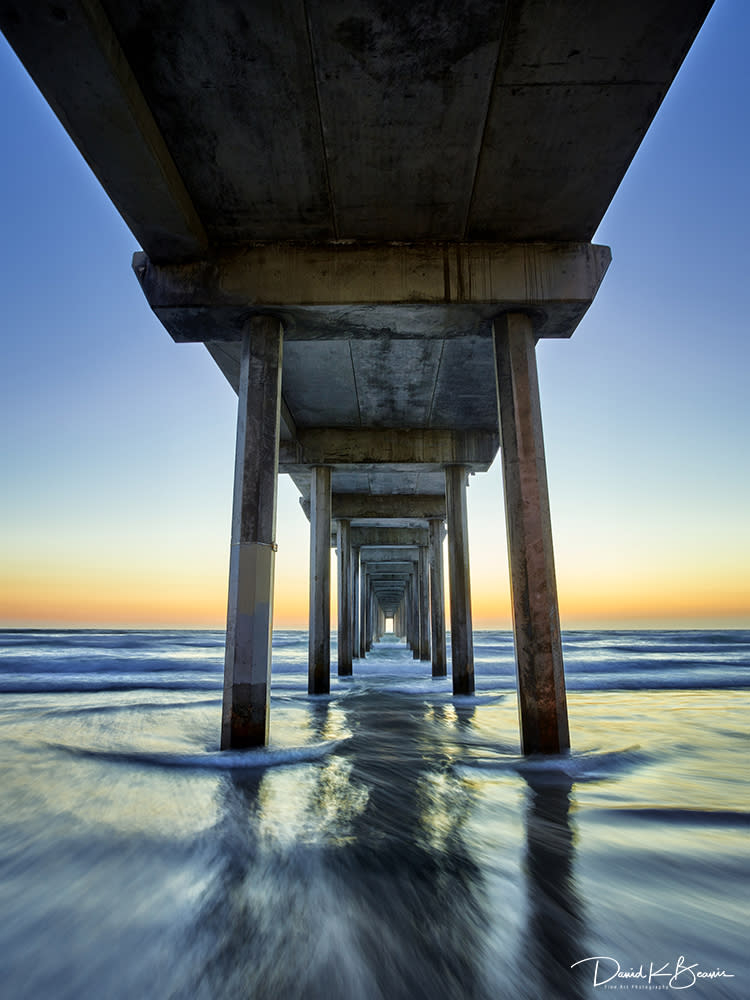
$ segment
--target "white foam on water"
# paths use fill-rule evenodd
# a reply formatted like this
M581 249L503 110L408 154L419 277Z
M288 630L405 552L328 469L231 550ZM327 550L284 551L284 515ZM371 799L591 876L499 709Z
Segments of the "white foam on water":
M172 768L220 770L256 770L316 761L332 753L349 739L348 735L337 739L298 747L286 747L282 748L264 747L245 750L180 753L165 751L145 751L79 747L47 742L48 747L76 756L95 758L112 762Z
M516 772L534 783L545 784L573 781L580 782L601 780L612 777L633 767L647 762L649 756L637 745L613 751L586 751L555 755L532 755L525 757L480 747L479 754L473 759L462 761L460 765L472 768L491 768Z

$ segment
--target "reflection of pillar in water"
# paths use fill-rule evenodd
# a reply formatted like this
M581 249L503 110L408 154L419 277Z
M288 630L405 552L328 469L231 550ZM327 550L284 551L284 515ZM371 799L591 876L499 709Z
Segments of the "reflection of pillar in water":
M574 836L569 816L572 781L561 777L554 783L542 783L526 775L529 786L526 813L526 869L528 904L528 921L525 946L529 971L533 970L536 977L538 995L546 1000L566 1000L587 996L582 967L570 967L586 953L584 939L584 917L574 878Z

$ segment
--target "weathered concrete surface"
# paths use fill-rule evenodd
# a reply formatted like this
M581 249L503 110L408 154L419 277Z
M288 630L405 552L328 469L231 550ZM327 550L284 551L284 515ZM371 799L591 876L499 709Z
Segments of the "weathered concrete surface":
M427 525L406 528L385 526L381 523L370 526L365 524L353 524L351 530L352 544L365 547L365 556L371 556L369 549L388 546L399 547L406 547L427 545L429 541Z
M201 0L69 0L52 7L46 0L3 0L1 27L152 260L183 256L202 242L191 221L196 213L211 246L236 245L257 240L590 240L711 4L709 0L578 0L574 14L564 0L458 0L454 4L386 6L376 0L347 0L302 4L288 0L249 7L239 0L208 4Z
M193 263L157 265L142 253L134 255L133 266L149 304L177 342L238 339L248 304L283 318L286 340L418 339L425 354L422 365L429 365L430 339L447 339L487 331L492 318L505 310L535 309L538 337L569 337L592 301L612 258L609 248L588 243L475 243L358 244L340 243L305 245L284 243L258 244Z
M406 519L423 520L432 517L445 518L445 501L443 495L435 496L396 495L334 494L332 498L332 517L348 517L354 520L358 518L367 519Z
M447 512L449 580L451 617L451 650L453 689L454 694L471 694L474 690L474 667L468 530L466 495L466 469L461 466L448 466L445 470Z
M310 559L309 644L309 661L308 692L312 694L327 694L330 689L330 588L331 470L327 467L317 467L312 470L311 510L310 536L311 540Z
M487 471L497 450L498 438L497 431L445 430L415 428L393 429L348 429L333 427L298 429L297 442L281 443L280 464L291 474L299 467L324 464L337 466L345 471L349 467L355 475L364 471L393 472L398 474L400 466L413 466L424 471L433 471L445 464L459 462L473 471Z
M222 749L264 745L268 737L276 513L282 358L282 332L279 323L268 317L255 317L249 322L243 342L238 417L233 506L221 743Z
M554 565L551 525L533 330L527 317L510 315L496 325L495 338L505 497L522 744L524 753L558 753L569 749L569 739L561 638Z

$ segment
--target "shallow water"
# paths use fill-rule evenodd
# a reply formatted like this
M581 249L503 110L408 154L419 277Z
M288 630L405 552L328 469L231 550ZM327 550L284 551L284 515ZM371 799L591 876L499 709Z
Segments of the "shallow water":
M511 638L504 632L476 633L477 696L457 699L394 639L386 637L348 679L333 678L330 698L306 696L306 633L275 634L271 742L267 750L226 754L218 751L223 635L209 632L0 632L0 915L0 977L4 996L67 998L519 998L525 1000L662 992L710 998L750 997L750 962L747 945L750 807L746 763L750 742L750 632L569 633L565 641L573 754L566 758L524 761L519 752Z

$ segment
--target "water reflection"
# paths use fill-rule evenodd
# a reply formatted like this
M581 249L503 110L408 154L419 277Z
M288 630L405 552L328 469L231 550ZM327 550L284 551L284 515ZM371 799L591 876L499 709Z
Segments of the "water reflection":
M537 995L552 1000L567 1000L571 997L581 998L587 995L583 969L570 967L588 953L584 949L584 918L583 905L577 891L574 874L574 835L570 820L572 780L558 775L554 781L527 774L527 799L525 815L526 837L525 860L528 914L525 941L526 961L523 965L532 971L537 984Z
M210 836L214 853L198 919L186 945L190 971L174 997L331 998L410 998L498 999L498 977L490 966L497 902L490 906L484 867L491 862L468 833L481 792L476 782L465 780L454 765L461 756L460 735L471 727L471 709L461 712L451 705L426 709L408 698L371 692L349 696L341 706L353 738L326 761L251 776L235 774L222 779L220 821ZM569 820L570 787L537 787L530 782L525 820L528 915L518 955L504 959L516 971L510 997L572 997L570 965L579 957L583 918L573 879L574 842ZM329 707L319 704L311 708L310 726L321 739L329 737ZM518 922L519 915L509 912L500 918Z

